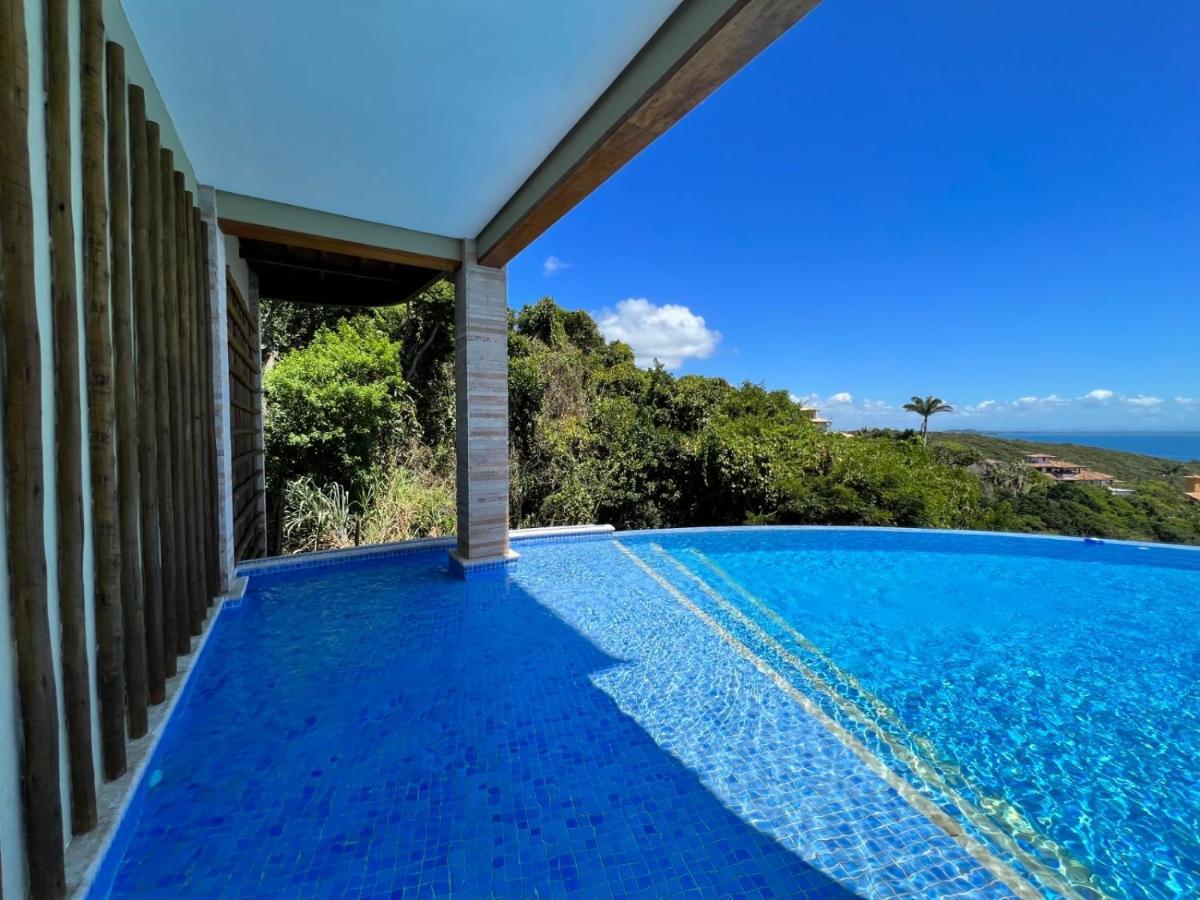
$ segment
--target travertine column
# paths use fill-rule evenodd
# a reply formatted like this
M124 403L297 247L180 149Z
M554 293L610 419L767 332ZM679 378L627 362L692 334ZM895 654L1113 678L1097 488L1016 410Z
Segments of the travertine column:
M232 448L231 436L230 391L226 259L224 237L218 225L215 188L200 185L198 192L203 221L208 233L208 296L202 300L206 305L211 333L214 423L216 451L216 470L218 554L222 590L227 589L232 579L234 567Z
M456 277L456 394L457 506L458 548L452 557L468 570L474 564L503 561L513 557L508 544L508 406L507 295L505 270L478 265L474 241L464 241L462 265Z

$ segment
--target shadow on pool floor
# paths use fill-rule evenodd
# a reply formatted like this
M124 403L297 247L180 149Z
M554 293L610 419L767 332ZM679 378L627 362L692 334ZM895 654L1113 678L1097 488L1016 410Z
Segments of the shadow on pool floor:
M838 897L852 894L725 807L679 759L664 750L591 681L595 673L625 664L603 653L512 581L452 582L436 567L393 564L269 581L240 610L224 612L187 701L158 755L161 781L147 794L115 881L113 896L605 896Z

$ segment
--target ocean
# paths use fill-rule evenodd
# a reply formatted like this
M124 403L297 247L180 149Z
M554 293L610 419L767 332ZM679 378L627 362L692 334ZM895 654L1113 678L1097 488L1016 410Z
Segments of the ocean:
M1040 443L1068 443L1134 453L1183 461L1200 460L1200 432L1119 432L1105 433L1078 432L1074 433L1052 432L987 432L997 437Z

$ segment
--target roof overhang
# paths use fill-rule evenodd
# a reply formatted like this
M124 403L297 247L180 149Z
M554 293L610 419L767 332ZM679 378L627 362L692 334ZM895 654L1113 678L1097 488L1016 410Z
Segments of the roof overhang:
M524 0L516 5L467 0L455 4L405 3L346 8L335 15L314 0L221 0L163 7L154 0L122 0L199 181L218 188L217 209L224 231L242 239L256 268L268 268L281 279L317 269L343 285L358 284L367 298L381 296L388 280L407 289L460 265L462 239L476 239L481 263L501 267L813 8L820 0L611 0L563 4L557 0ZM324 66L312 62L318 49L327 49Z
M481 263L501 267L816 6L819 0L693 0L681 3L627 67L476 238Z

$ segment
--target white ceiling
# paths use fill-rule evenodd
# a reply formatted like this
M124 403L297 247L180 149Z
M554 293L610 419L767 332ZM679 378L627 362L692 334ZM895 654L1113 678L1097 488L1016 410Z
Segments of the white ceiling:
M125 10L200 180L225 190L453 237L474 237L625 66L677 5L680 0L320 0L124 0Z

